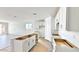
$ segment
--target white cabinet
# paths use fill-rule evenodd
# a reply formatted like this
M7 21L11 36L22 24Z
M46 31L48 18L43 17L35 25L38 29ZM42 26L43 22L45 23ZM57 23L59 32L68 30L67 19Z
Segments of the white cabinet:
M23 43L22 48L23 50L21 51L25 52L29 51L30 47L30 40L28 40L21 43L22 45Z
M55 30L61 31L65 31L66 29L66 9L67 8L63 7L61 8L60 8L55 18ZM57 27L58 27L58 28L57 29Z
M36 36L34 36L21 40L16 40L15 38L14 43L14 51L17 52L28 52L36 43Z
M78 8L72 7L61 7L57 13L56 17L55 18L55 31L57 28L57 23L59 23L59 24L58 28L59 26L58 30L61 31L65 30L70 31L77 31L78 33L79 29L78 26L79 28L79 8L77 7Z
M21 52L28 51L29 50L29 46L30 42L29 40L14 40L14 51L17 52Z
M79 15L78 11L79 13L79 8L77 7L78 8L72 7L67 7L69 8L63 7L61 7L58 12L55 18L55 31L57 28L57 23L59 23L59 27L58 25L59 29L58 30L59 34L61 37L62 38L67 40L79 48L79 41L75 36L75 35L70 33L71 31L76 32L78 32L79 30Z
M31 36L33 37L29 38L30 42L29 47L30 45L30 50L36 43L36 41L35 36Z

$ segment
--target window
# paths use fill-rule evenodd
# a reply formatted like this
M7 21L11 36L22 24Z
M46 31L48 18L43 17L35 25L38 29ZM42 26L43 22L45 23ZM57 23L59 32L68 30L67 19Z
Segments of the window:
M0 22L0 34L7 34L8 32L8 23Z
M31 24L26 24L26 29L32 29L33 27L33 25Z
M5 31L5 26L2 24L0 24L0 34L3 34Z

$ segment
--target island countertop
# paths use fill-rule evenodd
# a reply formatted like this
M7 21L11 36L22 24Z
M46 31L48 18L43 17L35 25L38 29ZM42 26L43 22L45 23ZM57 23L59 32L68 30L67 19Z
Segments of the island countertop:
M14 39L19 40L23 40L27 38L29 38L35 35L37 39L37 34L35 33L31 33L33 34L23 35L25 36L20 36Z

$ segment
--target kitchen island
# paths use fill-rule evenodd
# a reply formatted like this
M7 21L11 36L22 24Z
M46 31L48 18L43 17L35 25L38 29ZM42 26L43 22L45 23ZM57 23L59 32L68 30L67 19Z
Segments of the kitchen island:
M23 35L25 36L20 36L16 38L13 39L15 40L12 40L13 44L12 42L13 47L14 48L12 48L14 52L28 52L29 51L37 44L38 40L38 35L35 33L31 33L33 34Z

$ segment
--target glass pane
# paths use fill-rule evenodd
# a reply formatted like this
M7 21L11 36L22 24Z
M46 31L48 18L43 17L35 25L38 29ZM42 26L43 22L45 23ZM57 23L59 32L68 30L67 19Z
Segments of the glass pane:
M32 24L26 24L26 29L32 29Z

